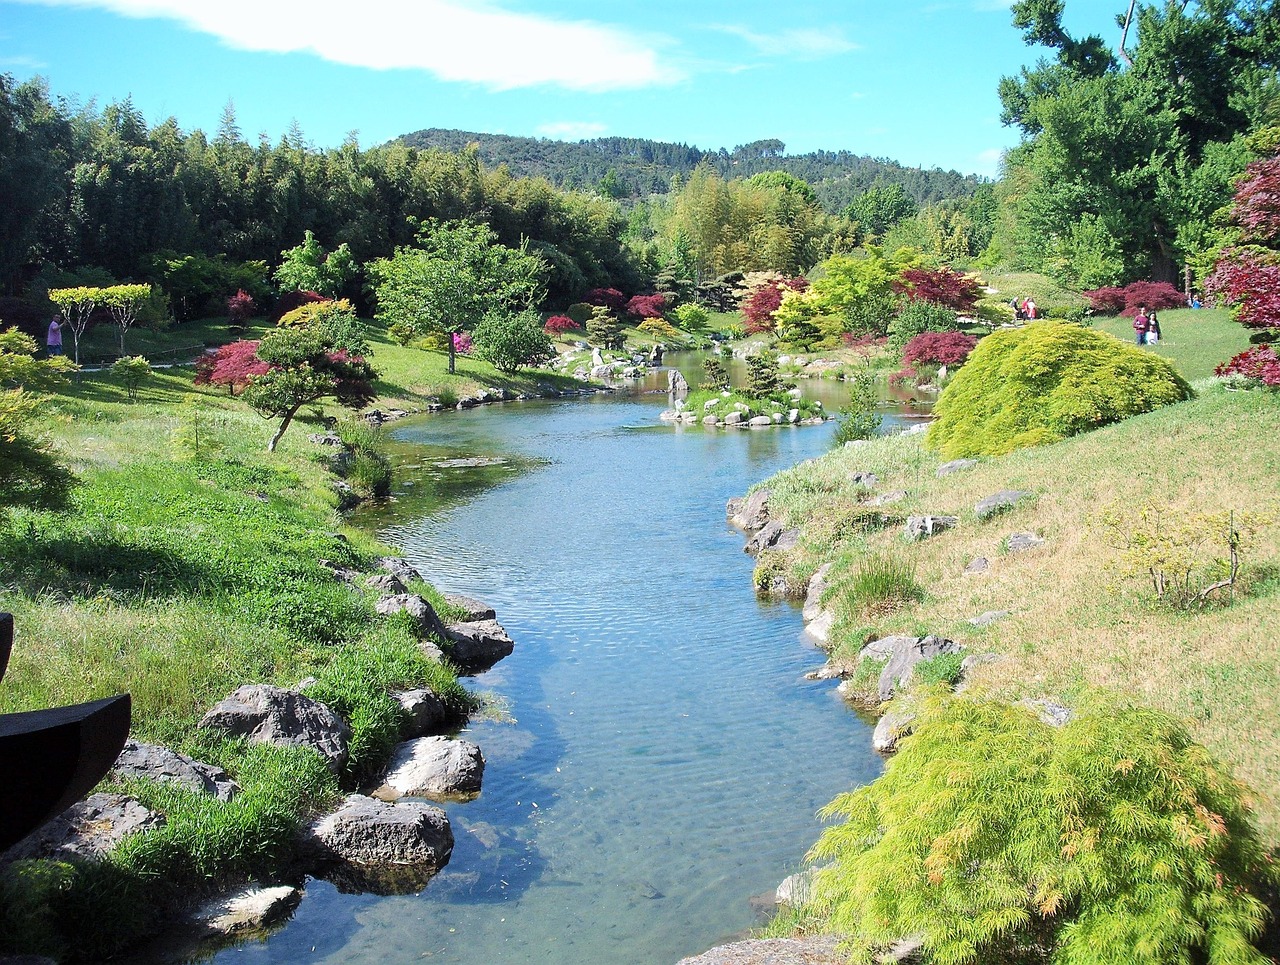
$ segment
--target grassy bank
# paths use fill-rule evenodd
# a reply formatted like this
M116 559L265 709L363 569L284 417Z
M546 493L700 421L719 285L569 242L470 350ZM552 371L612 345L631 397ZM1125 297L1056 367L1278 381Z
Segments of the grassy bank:
M381 766L400 735L400 710L388 691L426 685L441 695L459 722L474 705L451 671L423 656L409 621L375 614L376 595L335 579L330 566L373 572L379 556L391 551L339 519L328 448L309 442L305 422L289 431L274 455L264 451L272 426L222 391L194 388L189 368L156 372L132 403L108 373L85 374L42 404L43 427L78 480L65 511L12 510L0 516L0 608L15 613L18 639L0 694L0 713L71 703L124 691L133 695L135 739L156 741L227 769L245 790L230 804L163 788L129 787L168 818L165 827L137 835L100 866L18 864L0 876L0 951L39 952L65 959L112 954L146 931L168 906L252 876L270 880L288 859L297 826ZM352 725L351 761L336 779L311 751L259 748L194 729L204 711L241 684L262 682L291 687L309 675L318 679L306 692L331 705ZM449 609L429 586L415 587L447 614Z

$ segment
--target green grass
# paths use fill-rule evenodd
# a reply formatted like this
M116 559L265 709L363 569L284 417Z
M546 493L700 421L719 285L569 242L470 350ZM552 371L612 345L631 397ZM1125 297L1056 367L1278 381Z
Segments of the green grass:
M1198 310L1182 309L1159 312L1162 334L1161 342L1146 349L1168 359L1185 379L1193 381L1211 376L1215 367L1248 348L1250 332L1232 319L1230 311L1226 309L1203 308ZM1127 317L1095 317L1092 326L1129 342L1134 342L1132 319Z

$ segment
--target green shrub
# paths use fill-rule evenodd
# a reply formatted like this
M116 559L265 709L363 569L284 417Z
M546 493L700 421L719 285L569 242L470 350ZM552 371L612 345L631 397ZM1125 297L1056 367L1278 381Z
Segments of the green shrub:
M512 374L522 368L542 365L554 358L556 353L550 339L544 330L540 314L531 310L520 312L496 311L488 314L474 330L475 355L491 364L503 373Z
M834 446L842 446L851 441L869 439L875 436L884 419L877 409L879 402L874 376L865 372L856 372L846 381L849 386L850 395L847 403L840 410L840 419L834 437Z
M583 302L570 304L565 314L576 323L579 327L583 327L591 318L596 306Z
M678 306L671 313L679 327L688 333L701 333L707 326L711 317L705 308L693 303L686 303Z
M912 672L912 681L926 685L944 684L955 687L962 677L962 665L966 655L959 653L943 653L917 664Z
M622 350L625 338L625 333L620 322L607 307L599 306L592 309L592 313L584 324L590 341L600 347L605 349Z
M1037 322L1022 328L996 332L982 339L965 364L944 388L934 409L937 418L930 427L926 443L947 458L997 454L1050 442L1191 397L1191 389L1167 361L1107 334L1067 323Z
M1190 962L1259 965L1268 961L1254 947L1269 913L1261 898L1276 875L1252 825L1243 789L1173 720L1151 709L1088 713L1057 729L1020 706L935 695L926 699L912 735L874 783L836 798L822 813L843 820L824 832L809 857L830 864L818 873L813 906L827 930L849 936L847 949L859 961L870 960L875 951L909 935L922 938L926 960L956 964L1048 960L1061 965L1183 965Z
M753 399L766 398L786 388L780 377L777 353L767 349L762 349L755 354L747 357L747 378L742 393Z
M853 606L867 615L887 613L913 602L923 601L925 594L924 588L916 579L916 562L900 553L891 552L867 556L858 563L851 576L846 592Z
M710 355L703 361L703 378L700 384L700 388L712 392L719 392L730 389L729 375L720 359Z
M889 325L890 340L888 345L896 353L900 353L911 339L925 332L941 332L957 330L958 324L958 315L954 310L931 302L920 300L910 300L905 302Z

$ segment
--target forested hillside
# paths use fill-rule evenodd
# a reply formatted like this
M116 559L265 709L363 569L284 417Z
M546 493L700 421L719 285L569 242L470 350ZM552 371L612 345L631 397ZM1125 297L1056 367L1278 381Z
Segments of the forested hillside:
M477 143L481 160L488 165L505 164L517 176L543 176L558 186L588 190L601 190L614 197L640 197L669 190L673 176L687 177L700 164L708 165L723 178L746 178L769 171L784 171L809 182L826 212L838 213L873 184L899 184L919 204L970 197L983 181L976 176L950 171L906 167L888 159L858 155L845 150L786 155L784 142L774 139L760 140L729 149L703 150L694 146L637 138L609 137L573 142L432 128L405 135L398 140L408 146L458 151Z

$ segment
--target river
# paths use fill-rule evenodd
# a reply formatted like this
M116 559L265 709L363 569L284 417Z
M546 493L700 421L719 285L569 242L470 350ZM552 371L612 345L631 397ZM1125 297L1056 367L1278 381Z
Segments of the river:
M495 696L499 712L471 723L461 734L482 747L487 761L482 795L470 804L446 804L457 841L450 865L418 896L346 896L324 881L311 881L295 919L264 942L218 952L215 963L521 963L666 965L738 936L760 922L758 900L794 871L821 829L814 812L836 795L879 774L867 726L839 700L832 685L803 679L824 657L804 641L797 607L756 601L742 534L726 526L724 504L760 479L830 448L833 425L744 431L675 428L657 423L666 396L642 393L583 400L516 403L405 421L390 434L398 468L395 500L358 516L444 590L468 593L493 605L517 646L513 655L470 684ZM480 467L436 466L459 457L502 461Z

